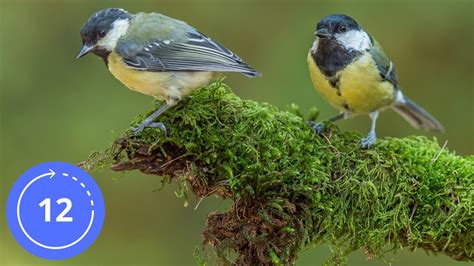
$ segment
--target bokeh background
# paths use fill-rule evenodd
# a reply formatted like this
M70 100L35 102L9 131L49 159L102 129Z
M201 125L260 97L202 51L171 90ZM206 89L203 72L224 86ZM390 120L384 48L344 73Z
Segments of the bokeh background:
M306 54L313 40L313 33L317 20L331 13L345 13L352 16L384 46L386 52L398 67L399 78L406 94L439 118L447 130L446 134L435 136L441 144L448 140L448 148L462 155L474 154L473 35L473 0L374 1L233 0L102 1L94 0L0 0L0 117L1 121L0 164L0 265L194 265L193 250L201 241L200 231L205 227L205 219L210 210L224 210L229 203L212 197L205 199L195 211L197 201L191 198L190 207L183 208L184 200L174 196L175 184L157 192L152 191L160 186L160 178L135 172L124 175L105 170L93 173L104 194L107 213L103 230L95 244L83 254L65 261L47 261L31 255L19 246L8 231L4 212L8 193L15 180L29 167L45 161L79 162L85 159L91 151L104 149L124 130L135 115L151 108L151 98L128 90L110 75L101 61L91 55L79 61L74 59L81 45L79 30L87 18L99 9L110 7L123 7L131 12L156 11L186 21L231 49L264 74L263 78L249 79L232 73L226 81L239 96L284 107L293 102L299 104L303 111L318 105L323 119L336 113L311 86L306 64ZM428 256L420 250L415 252L402 251L393 256L393 265L466 265L442 256ZM378 135L398 137L424 133L413 129L392 111L387 111L379 118ZM301 265L319 265L329 256L329 247L320 246L301 253L297 263ZM344 130L358 130L365 133L370 123L365 116L339 123ZM349 257L349 265L364 265L368 263L360 250Z

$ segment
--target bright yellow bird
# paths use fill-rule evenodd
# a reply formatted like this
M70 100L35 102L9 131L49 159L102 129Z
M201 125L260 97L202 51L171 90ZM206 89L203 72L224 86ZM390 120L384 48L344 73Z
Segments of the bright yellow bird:
M372 122L371 129L367 137L361 140L361 146L366 149L376 143L376 135L375 130L377 118L380 110L390 107L406 119L413 127L430 131L440 132L444 130L442 125L430 114L403 95L397 81L396 71L394 65L385 55L381 46L350 17L345 15L336 14L325 17L317 24L316 39L308 54L307 59L312 82L319 93L331 104L339 110L340 114L329 119L332 122L361 114L369 114ZM323 125L319 123L312 126L318 134L323 130Z

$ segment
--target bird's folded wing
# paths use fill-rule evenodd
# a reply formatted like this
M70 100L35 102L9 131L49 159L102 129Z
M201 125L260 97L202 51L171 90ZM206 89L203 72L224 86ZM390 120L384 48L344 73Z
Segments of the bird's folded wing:
M390 82L396 87L398 86L397 83L398 83L397 79L396 70L394 65L388 58L385 54L382 48L377 41L373 40L373 44L370 50L370 53L372 57L375 62L378 69L383 79Z
M139 70L155 72L172 71L200 71L223 72L239 72L245 75L253 77L261 75L232 52L211 39L196 31L188 33L185 41L176 41L172 39L166 40L157 40L140 47L134 45L139 49L132 49L129 47L118 47L117 51L123 58L125 63L130 67Z

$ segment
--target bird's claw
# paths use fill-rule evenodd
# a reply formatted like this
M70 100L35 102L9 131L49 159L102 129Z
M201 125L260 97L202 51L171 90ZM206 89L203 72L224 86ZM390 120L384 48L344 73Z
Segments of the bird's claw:
M360 147L363 149L367 149L371 147L376 143L377 139L375 133L369 133L366 138L361 139L360 142Z
M147 127L155 128L159 128L160 130L166 134L167 132L166 126L161 122L155 122L153 123L143 123L136 127L132 127L131 130L133 131L134 135L136 135L140 133Z
M167 129L165 125L161 122L154 122L147 126L153 128L159 128L166 136L167 132Z
M145 127L146 126L142 124L136 127L131 127L131 129L135 136L136 135L137 135L143 131Z
M311 126L315 133L319 135L320 134L324 131L325 127L323 123L317 123L313 121L311 121L307 123Z

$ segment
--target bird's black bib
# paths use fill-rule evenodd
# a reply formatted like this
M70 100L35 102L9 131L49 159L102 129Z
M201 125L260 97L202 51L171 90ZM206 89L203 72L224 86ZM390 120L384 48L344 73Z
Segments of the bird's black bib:
M336 73L343 69L352 62L356 59L362 55L362 53L358 51L351 49L346 49L341 45L334 40L320 39L318 45L316 52L312 52L312 56L316 64L323 74L328 77L334 77Z

